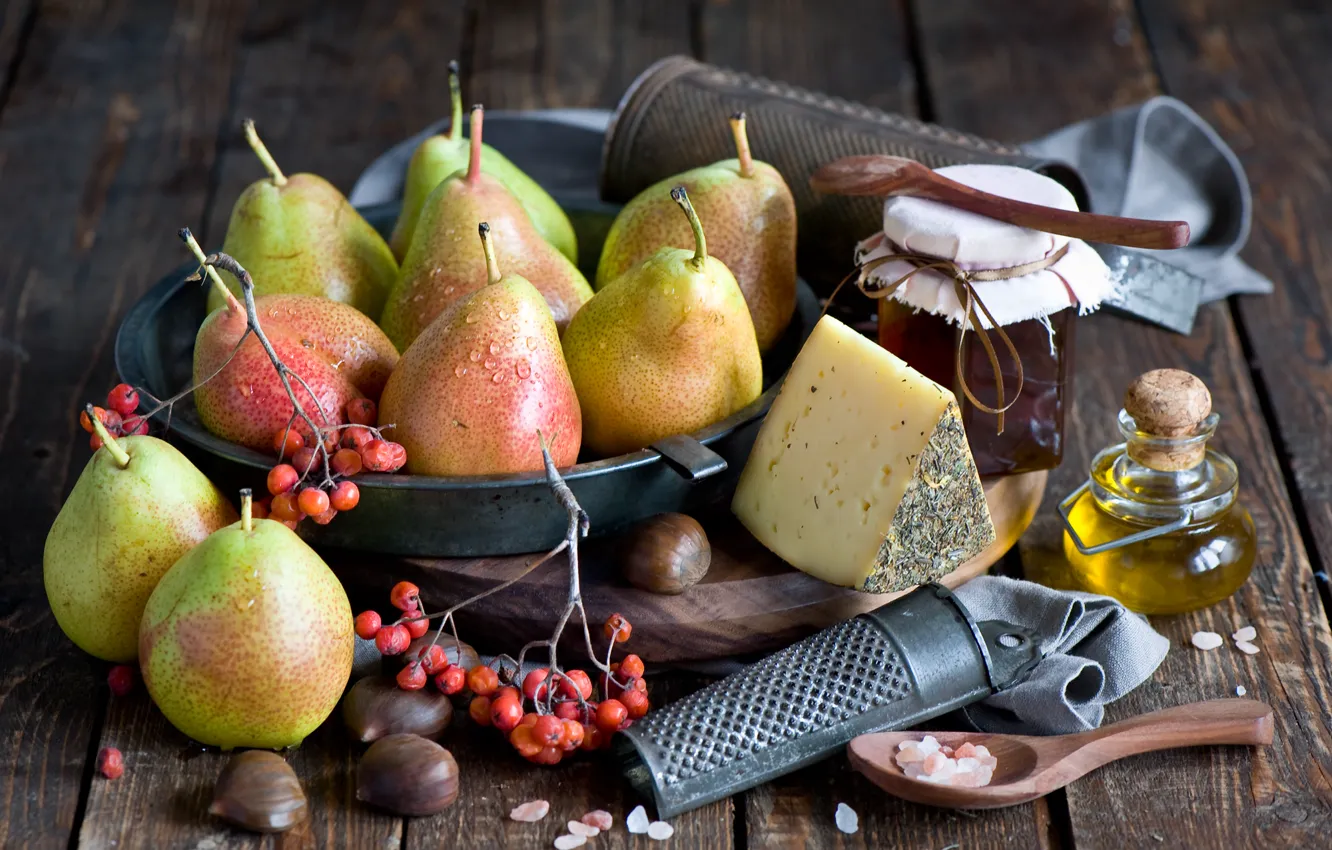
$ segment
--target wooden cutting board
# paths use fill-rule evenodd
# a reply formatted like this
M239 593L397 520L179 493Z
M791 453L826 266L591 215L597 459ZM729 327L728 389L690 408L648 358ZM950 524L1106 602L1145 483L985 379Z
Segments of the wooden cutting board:
M824 627L885 604L901 593L874 595L834 586L789 567L754 539L729 515L700 519L708 533L713 552L711 568L703 581L678 596L657 595L632 587L618 575L614 538L584 542L581 552L583 600L594 630L594 646L604 647L599 625L612 613L620 612L634 627L625 649L652 663L699 661L776 650ZM467 559L398 559L350 554L329 561L355 597L374 592L370 599L383 601L391 584L403 578L419 585L428 610L437 610L502 583L536 557L531 555ZM564 605L568 587L567 562L561 555L515 584L459 613L460 636L483 652L515 652L526 642L549 637ZM1046 472L987 480L984 488L998 535L994 544L941 581L953 587L987 571L1013 545L1032 520L1045 492ZM562 650L583 657L581 631L571 623Z

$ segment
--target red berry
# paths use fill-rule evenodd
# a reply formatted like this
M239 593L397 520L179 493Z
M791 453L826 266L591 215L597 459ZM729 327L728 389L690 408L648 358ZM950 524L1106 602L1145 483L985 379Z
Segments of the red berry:
M394 472L403 467L407 459L407 453L405 447L398 443L391 441L387 442L390 452L390 460L387 472Z
M571 752L576 750L581 746L585 734L583 725L576 720L568 719L563 720L564 728L564 739L562 745L562 749L566 752Z
M348 402L345 408L346 417L352 423L359 425L375 425L377 417L377 407L373 400L366 398L359 398Z
M109 672L107 679L110 690L116 697L122 697L126 695L133 689L135 676L134 668L129 665L122 664L113 666Z
M634 654L628 654L619 663L620 678L623 679L629 677L640 677L644 675L645 667L643 662L640 657Z
M396 678L399 688L406 690L421 690L427 682L427 674L420 662L412 662L403 667Z
M538 701L545 701L549 689L543 684L549 675L548 668L539 668L528 673L524 679L522 688L523 694L527 699Z
M427 647L423 647L417 655L427 675L433 675L442 671L449 663L442 647L437 644L432 644Z
M101 438L94 433L89 440L90 447L94 452L103 446L103 442Z
M421 637L429 630L429 620L424 617L420 617L406 620L404 624L411 635L413 639Z
M469 705L469 714L474 722L481 726L491 726L491 699L486 696L475 696L471 701Z
M125 383L119 383L107 395L107 407L114 410L123 416L128 416L136 411L139 401L139 396L132 386Z
M580 693L584 700L591 698L593 689L591 681L586 671L576 669L567 672L564 677L560 678L557 688L557 695L569 699L574 699Z
M384 655L391 656L400 654L406 650L412 639L407 629L402 625L389 625L381 628L375 638L377 648Z
M558 747L552 747L548 746L543 748L538 754L529 760L539 764L551 766L558 764L561 760L563 756L563 750Z
M294 531L298 528L300 520L293 520L287 521L279 520L280 523L288 528L293 531Z
M466 671L461 667L455 664L448 664L442 671L435 676L436 687L444 694L451 695L459 693L466 687L467 679Z
M517 688L512 686L505 686L498 689L495 693L492 698L496 700L503 698L510 698L522 704L523 699L521 691Z
M491 705L491 722L493 726L506 734L517 727L523 716L522 706L517 699L501 697L493 701Z
M560 747L564 742L565 736L564 721L552 715L545 715L538 718L532 728L533 738L544 746Z
M122 434L128 436L140 436L149 434L149 423L146 418L136 415L131 415L123 420L121 427Z
M521 726L533 727L542 716L533 712L529 712L525 714L519 724Z
M318 468L319 465L315 449L308 447L301 447L293 454L292 465L300 474L304 475Z
M273 448L278 454L280 459L290 457L305 446L305 441L302 435L294 429L283 428L275 432L273 440Z
M622 694L619 700L626 710L630 719L639 719L647 714L650 706L650 702L647 693L642 690L629 690Z
M270 517L276 520L284 522L295 522L302 518L303 514L297 502L297 495L293 492L285 492L273 496L272 502L270 506Z
M583 736L580 745L580 749L587 751L593 751L600 748L602 739L606 734L599 727L594 724L588 723L582 723Z
M419 589L415 584L405 581L400 581L390 590L390 601L393 606L405 612L414 611L419 607Z
M337 483L329 495L330 505L340 511L350 510L356 507L359 502L359 488L353 482L344 480Z
M266 481L269 493L275 496L290 491L297 483L300 476L294 467L285 463L274 466L269 472Z
M537 743L533 738L531 726L520 724L509 733L509 741L514 748L523 758L531 760L537 756L543 748L541 744Z
M628 712L624 704L615 699L609 699L600 703L597 710L595 721L597 726L605 732L612 733L618 730L623 722L628 718Z
M467 686L475 695L487 697L493 695L499 688L498 674L492 669L483 665L478 665L470 670L466 675Z
M98 752L97 763L97 769L106 779L115 779L120 777L124 771L123 754L115 747L104 747Z
M620 613L615 613L609 616L603 625L603 632L606 638L614 642L623 642L629 639L632 629L631 625Z
M338 449L340 438L339 432L335 429L331 429L323 432L323 444L326 451L330 456Z
M339 512L334 508L331 507L324 512L312 516L311 518L317 525L328 525Z
M360 472L363 466L360 454L356 451L351 449L339 449L334 453L330 462L333 469L337 474L350 477Z
M253 519L267 519L270 513L269 499L254 501L251 505L251 514Z
M575 701L570 700L556 703L554 707L554 713L558 718L571 720L581 719L581 706Z
M373 640L381 629L382 619L378 612L371 610L366 610L357 615L354 622L354 628L357 635L366 640Z
M387 441L375 438L361 447L360 452L365 470L373 472L388 472L394 455Z
M365 445L375 439L373 432L364 427L353 427L345 429L341 444L345 448L355 450L359 454Z
M322 489L307 486L301 490L298 499L298 505L303 513L312 517L323 513L329 509L329 501L328 496Z
M99 407L93 407L94 413L107 429L114 434L121 424L123 419L120 413L114 410L109 410ZM91 434L95 431L86 410L80 413L80 423L84 430Z

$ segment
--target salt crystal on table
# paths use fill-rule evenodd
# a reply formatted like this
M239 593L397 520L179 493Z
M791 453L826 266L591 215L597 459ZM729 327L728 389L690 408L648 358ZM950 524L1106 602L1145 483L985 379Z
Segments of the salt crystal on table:
M855 834L858 830L858 816L857 812L845 803L839 803L835 812L835 822L838 829L842 832L848 834Z
M1236 642L1236 648L1249 655L1259 654L1260 650L1256 645L1247 641L1240 640Z
M1202 631L1194 633L1191 640L1194 646L1202 650L1211 650L1222 646L1223 640L1220 635L1214 632Z
M586 814L581 818L581 822L587 825L595 827L602 831L606 831L610 829L613 824L613 818L611 814L604 810L595 810Z
M579 821L568 821L566 827L567 831L571 834L576 835L581 835L587 837L595 837L601 831L599 827L589 825Z
M1246 626L1235 632L1231 637L1237 642L1242 641L1251 642L1256 639L1256 628L1251 626Z
M1246 695L1247 691L1245 687L1241 685L1236 687L1236 695L1241 697Z
M650 821L643 806L640 805L633 809L626 819L626 826L629 832L633 834L643 834L647 832L649 827Z
M655 821L648 825L646 832L649 838L653 840L665 840L669 838L673 835L674 831L673 827L668 823L663 821Z
M536 800L523 803L511 810L510 817L513 821L524 822L537 822L544 818L548 813L550 806L549 802L545 800Z
M587 843L587 836L566 834L558 837L554 840L554 847L558 850L572 850Z

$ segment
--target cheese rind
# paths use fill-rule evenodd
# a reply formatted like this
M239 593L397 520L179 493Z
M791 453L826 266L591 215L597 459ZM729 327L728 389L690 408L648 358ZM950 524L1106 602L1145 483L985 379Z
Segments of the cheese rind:
M832 317L823 317L801 350L759 432L732 502L733 512L757 539L791 565L830 582L871 592L898 590L941 577L984 549L996 537L953 394L915 371L904 362Z

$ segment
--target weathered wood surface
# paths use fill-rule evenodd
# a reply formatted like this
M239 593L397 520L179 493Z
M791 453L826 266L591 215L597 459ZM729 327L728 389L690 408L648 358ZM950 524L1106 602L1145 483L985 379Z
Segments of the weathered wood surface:
M1207 379L1224 420L1217 442L1236 457L1263 545L1254 579L1236 598L1197 615L1153 621L1176 645L1153 681L1110 710L1111 718L1246 689L1277 708L1278 743L1264 754L1224 748L1148 756L1111 766L1032 806L968 816L889 801L838 757L676 821L678 846L1128 847L1147 846L1321 846L1329 829L1332 643L1314 575L1332 556L1324 425L1330 405L1327 273L1328 71L1332 21L1316 3L1227 0L981 2L973 0L904 3L708 0L687 2L452 2L106 3L89 0L12 0L0 14L0 250L0 444L9 485L0 489L0 624L7 639L0 669L0 846L494 846L548 843L564 818L604 805L621 821L634 801L608 762L579 762L552 770L531 768L491 741L456 736L465 790L462 804L437 818L404 821L355 804L349 769L360 750L333 722L291 757L312 801L311 823L280 840L227 831L201 813L223 757L181 758L184 742L139 693L108 702L102 666L73 649L49 616L39 575L43 535L88 456L71 411L111 385L110 343L123 309L182 254L173 232L184 223L220 243L233 197L260 173L236 128L251 115L286 169L319 172L344 189L376 153L446 112L448 59L463 60L466 98L497 108L612 106L637 71L675 51L1008 140L1026 139L1161 90L1184 98L1214 124L1241 155L1255 185L1255 231L1245 258L1278 281L1278 294L1207 308L1190 339L1097 316L1079 331L1080 374L1067 463L1051 480L1051 498L1075 484L1093 451L1113 438L1112 417L1126 381L1144 368L1179 364ZM1203 655L1185 644L1195 628L1227 632L1248 622L1258 626L1263 654L1250 658L1225 650ZM1020 547L1027 574L1056 579L1058 527L1047 514ZM552 800L554 814L538 829L507 823L508 806L538 796ZM111 783L93 775L92 757L104 743L126 751L127 775ZM862 833L843 837L831 824L838 801L860 811ZM659 682L657 696L680 695L698 683L687 677ZM608 843L629 846L622 830Z

